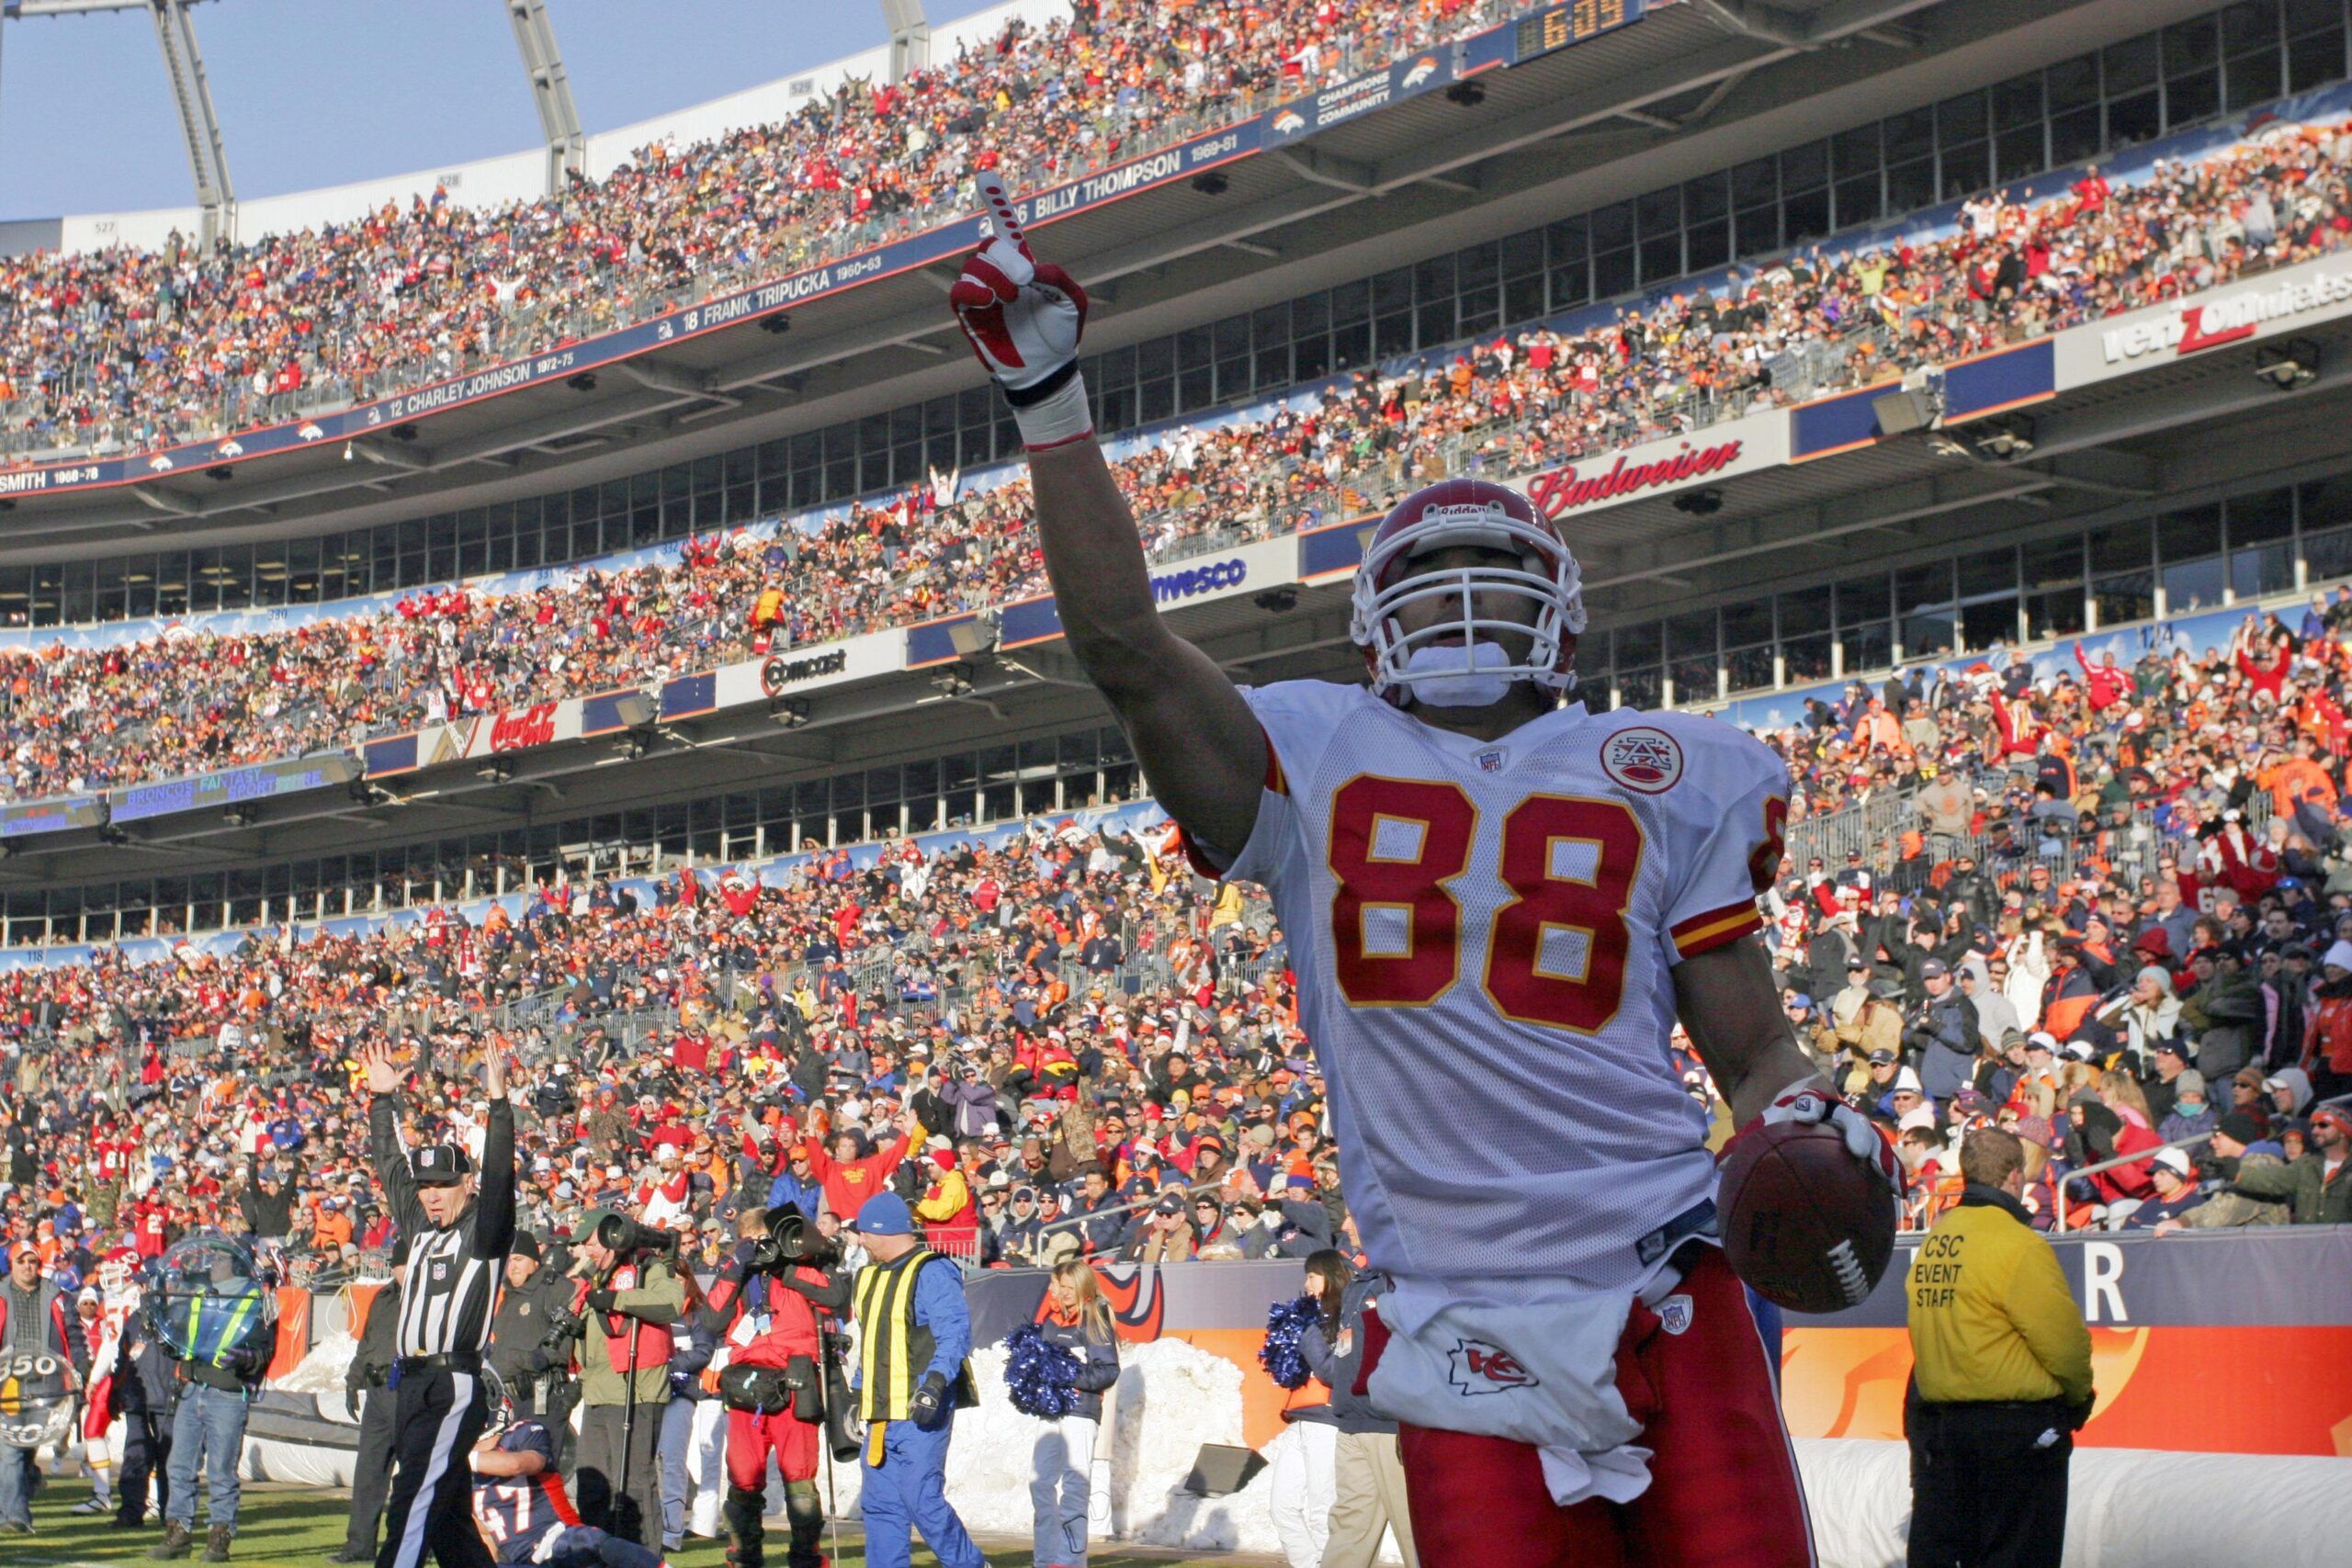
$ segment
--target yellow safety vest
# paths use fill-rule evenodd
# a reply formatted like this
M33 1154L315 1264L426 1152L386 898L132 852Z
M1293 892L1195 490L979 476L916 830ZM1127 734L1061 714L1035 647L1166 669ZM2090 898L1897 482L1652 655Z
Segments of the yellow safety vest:
M867 1422L907 1419L910 1401L934 1346L932 1333L913 1321L914 1285L922 1266L938 1255L919 1247L891 1264L872 1264L861 1270L854 1288L854 1311L861 1331L861 1380L859 1414Z

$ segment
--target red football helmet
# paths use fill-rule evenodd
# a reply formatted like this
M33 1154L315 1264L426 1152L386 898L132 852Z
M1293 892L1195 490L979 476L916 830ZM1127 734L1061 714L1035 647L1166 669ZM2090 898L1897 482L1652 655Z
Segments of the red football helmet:
M1374 693L1400 702L1416 677L1408 668L1415 651L1458 633L1466 644L1494 641L1500 632L1532 634L1525 661L1480 671L1534 683L1556 694L1572 684L1569 639L1581 633L1589 621L1581 597L1579 567L1566 545L1523 495L1503 485L1476 479L1450 479L1419 490L1397 503L1376 527L1355 577L1351 636L1364 653ZM1517 566L1498 562L1415 573L1407 565L1415 558L1462 545L1516 554ZM1442 596L1458 600L1461 613L1408 635L1395 617L1403 605ZM1509 594L1534 602L1538 611L1532 624L1477 615L1474 595Z

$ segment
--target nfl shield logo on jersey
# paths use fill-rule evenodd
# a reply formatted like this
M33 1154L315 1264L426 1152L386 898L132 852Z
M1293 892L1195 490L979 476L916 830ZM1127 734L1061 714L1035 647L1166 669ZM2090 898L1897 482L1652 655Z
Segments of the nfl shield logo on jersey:
M1688 1295L1673 1294L1664 1299L1657 1308L1662 1330L1670 1336L1680 1336L1690 1326L1693 1314L1692 1301Z
M1500 773L1507 761L1507 749L1495 748L1477 752L1474 758L1481 771L1490 773Z

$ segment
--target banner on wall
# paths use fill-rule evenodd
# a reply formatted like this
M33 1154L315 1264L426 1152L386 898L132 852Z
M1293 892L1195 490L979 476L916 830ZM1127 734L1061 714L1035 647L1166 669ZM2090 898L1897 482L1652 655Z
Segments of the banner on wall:
M2061 390L2101 381L2129 371L2194 356L2214 349L2288 334L2301 328L2352 314L2352 259L2339 255L2317 259L2109 320L2072 328L2057 335L2056 378Z
M1568 514L1640 500L1786 464L1790 457L1788 415L1780 410L1724 422L1693 434L1652 442L1611 454L1578 460L1534 476L1524 488L1540 514L1555 521Z
M720 709L756 704L873 678L899 670L905 634L893 630L868 634L829 644L807 646L677 678L663 683L659 699L659 716L665 723Z
M642 692L628 690L593 696L538 703L428 726L417 731L372 739L363 747L368 777L379 778L454 762L521 751L650 724L656 716L654 700Z
M2352 1273L2352 1226L2157 1236L2139 1232L2055 1247L2092 1333L2098 1410L2080 1440L2093 1446L2210 1451L2335 1454L2338 1425L2352 1418L2352 1300L2333 1285ZM1296 1296L1303 1275L1296 1260L1237 1263L1104 1264L1096 1269L1123 1340L1178 1337L1232 1360L1241 1372L1247 1431L1254 1446L1278 1431L1284 1397L1257 1363L1268 1307ZM1902 1393L1912 1363L1904 1320L1904 1277L1919 1238L1911 1237L1872 1298L1854 1312L1828 1317L1789 1317L1782 1345L1782 1400L1791 1430L1799 1436L1900 1438ZM1037 1269L977 1273L967 1283L976 1346L992 1345L1040 1314L1048 1275Z
M222 808L253 804L295 793L346 785L360 774L360 762L349 753L337 750L108 791L107 816L117 824L196 810Z
M105 800L99 795L49 797L0 807L0 840L12 840L50 833L104 827L108 819Z

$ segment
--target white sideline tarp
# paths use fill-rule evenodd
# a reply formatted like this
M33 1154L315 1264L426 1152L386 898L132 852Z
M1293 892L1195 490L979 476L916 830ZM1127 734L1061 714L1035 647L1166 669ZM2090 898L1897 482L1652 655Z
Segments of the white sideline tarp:
M2316 1543L2352 1540L2352 1459L2080 1448L2071 1459L2064 1568L2204 1568L2233 1562L2301 1563L2331 1560ZM1910 1508L1907 1447L1900 1441L1799 1438L1796 1443L1822 1568L1902 1568Z

